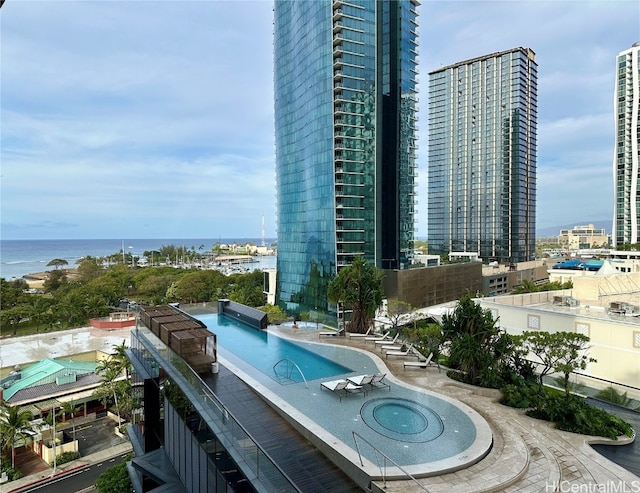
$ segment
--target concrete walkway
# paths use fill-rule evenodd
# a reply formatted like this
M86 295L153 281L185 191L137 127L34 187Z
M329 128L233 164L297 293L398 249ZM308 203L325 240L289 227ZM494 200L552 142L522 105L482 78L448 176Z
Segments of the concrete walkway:
M597 453L588 443L624 443L631 440L619 440L615 442L598 437L591 437L555 430L550 423L528 417L523 411L498 404L499 391L462 384L448 378L444 369L440 371L434 365L425 369L404 367L402 358L384 360L390 371L397 378L414 386L424 388L456 399L471 407L486 419L492 429L494 442L491 452L483 459L471 467L452 473L418 480L420 487L411 481L387 481L386 485L378 483L385 491L407 493L426 490L432 493L495 492L543 493L572 491L640 492L640 478ZM295 330L288 328L272 327L278 334L294 339L349 346L369 351L380 356L380 352L373 343L346 337L319 337L315 330Z

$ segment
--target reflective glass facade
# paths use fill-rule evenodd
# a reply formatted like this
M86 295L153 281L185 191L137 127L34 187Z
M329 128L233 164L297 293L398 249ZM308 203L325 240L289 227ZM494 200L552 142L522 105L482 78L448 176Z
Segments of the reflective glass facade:
M614 218L612 232L612 242L614 246L640 243L640 43L635 43L630 49L620 53L617 58L616 82L614 96L614 110L616 137L616 145L613 163L614 187Z
M274 9L274 68L278 231L277 296L279 304L292 311L331 310L326 297L327 284L340 267L348 265L359 255L380 268L401 268L407 265L413 241L417 64L417 1L385 1L277 0Z
M537 89L537 66L534 52L525 48L517 48L444 67L430 73L429 90L428 226L429 253L440 254L455 251L477 252L484 260L494 259L499 261L516 262L532 260L535 254L536 179Z

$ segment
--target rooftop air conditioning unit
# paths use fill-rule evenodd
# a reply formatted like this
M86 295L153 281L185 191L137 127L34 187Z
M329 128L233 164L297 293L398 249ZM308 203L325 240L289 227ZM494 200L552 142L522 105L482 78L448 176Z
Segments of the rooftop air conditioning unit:
M579 300L570 296L568 296L566 300L567 304L567 306L574 307L580 306L579 305Z
M579 306L579 300L570 296L554 296L553 299L553 304L556 305L562 306L575 307Z

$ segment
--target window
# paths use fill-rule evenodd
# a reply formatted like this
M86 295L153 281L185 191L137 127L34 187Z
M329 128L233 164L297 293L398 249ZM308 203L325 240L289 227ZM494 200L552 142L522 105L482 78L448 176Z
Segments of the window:
M634 331L633 334L633 347L636 348L640 348L640 331Z
M540 317L536 315L528 315L527 326L527 327L531 329L538 330L540 329Z
M590 337L590 325L588 324L577 322L575 326L576 333L589 337Z

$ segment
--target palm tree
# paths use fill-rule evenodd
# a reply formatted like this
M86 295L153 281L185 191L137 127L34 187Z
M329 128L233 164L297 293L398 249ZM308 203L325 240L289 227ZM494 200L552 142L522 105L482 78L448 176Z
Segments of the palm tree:
M118 418L118 426L121 426L121 420L117 392L117 380L121 375L122 369L114 365L112 357L108 357L100 362L95 369L95 373L102 375L104 379L100 387L96 390L97 394L100 388L104 390L108 395L113 396Z
M86 297L83 301L83 308L87 316L91 318L99 317L105 309L107 305L107 301L103 297L99 295L92 295Z
M76 439L75 426L75 414L78 410L78 406L76 405L75 401L69 401L67 402L61 402L62 413L63 412L65 416L65 421L67 415L71 415L72 425L72 429L74 443Z
M31 317L36 323L36 332L38 332L41 325L46 320L49 315L50 309L52 302L47 298L41 296L37 296L32 298L30 311L31 313Z
M369 264L362 257L357 257L350 266L342 268L336 277L331 280L328 286L328 299L335 303L342 303L345 309L352 310L352 314L349 323L349 332L366 333L378 308L382 305L383 293L383 282L384 272Z
M34 426L30 423L33 419L33 414L29 410L16 406L10 406L3 401L0 408L0 422L1 450L11 448L11 456L12 468L15 468L15 448L18 443L26 441L30 439L30 433L34 431Z
M491 365L492 357L491 349L496 339L500 334L500 330L490 311L484 309L468 295L464 295L457 303L453 312L442 317L442 331L444 340L449 342L449 360L452 366L463 371L465 375L465 382L476 384L481 371Z
M113 347L114 351L111 356L111 362L114 363L117 368L120 372L124 371L128 380L131 372L131 363L128 356L126 352L127 347L124 340L120 345L116 345Z

